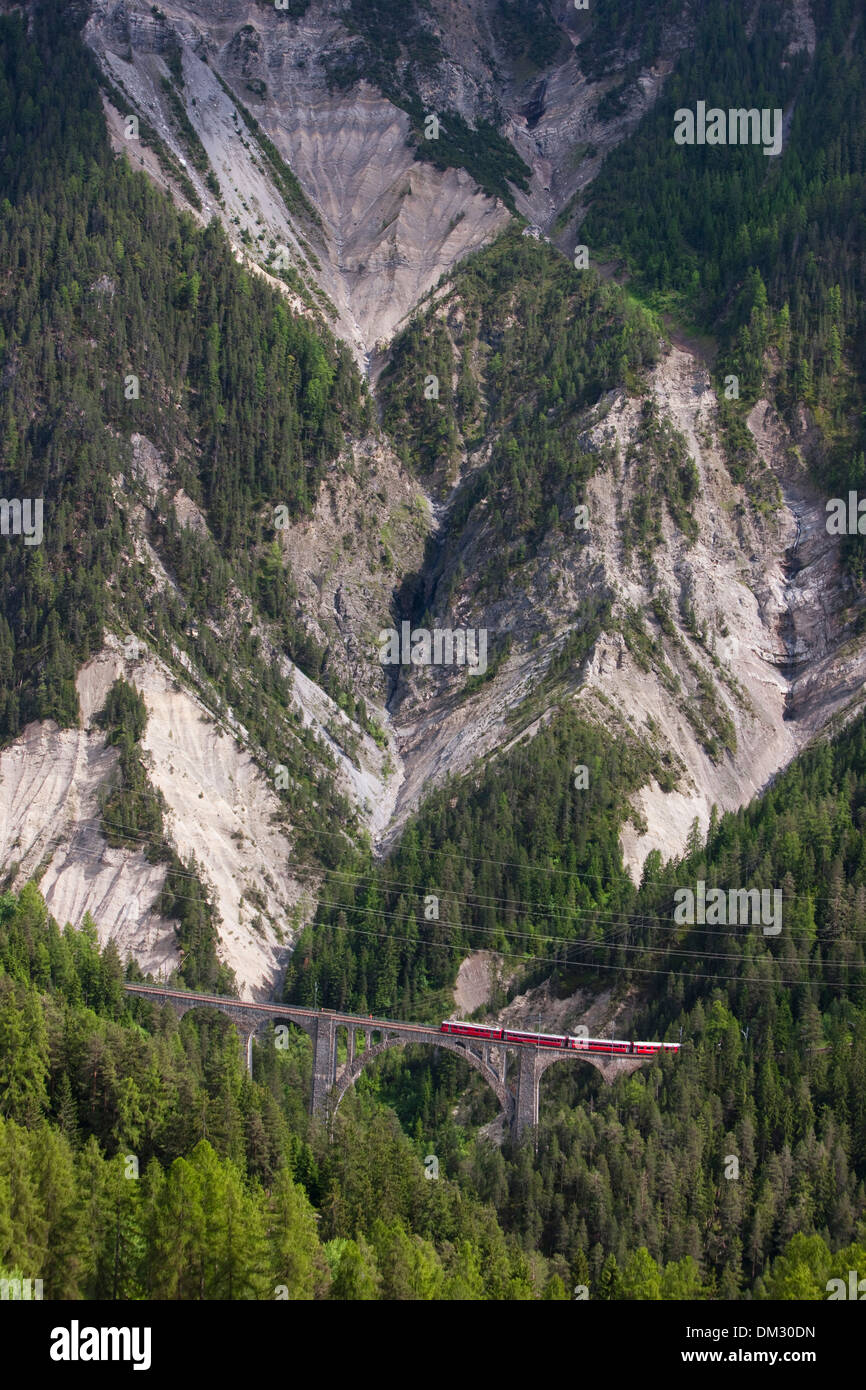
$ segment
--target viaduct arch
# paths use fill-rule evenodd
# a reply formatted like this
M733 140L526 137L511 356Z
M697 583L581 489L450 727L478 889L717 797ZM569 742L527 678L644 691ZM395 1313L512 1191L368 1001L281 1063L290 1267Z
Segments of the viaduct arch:
M437 1034L437 1042L431 1045L450 1050L460 1056L481 1075L497 1096L501 1108L509 1122L513 1124L514 1094L505 1086L503 1066L501 1075L493 1068L490 1058L478 1054L446 1035ZM404 1045L413 1040L400 1036L390 1036L357 1054L351 1063L347 1063L339 1074L330 1096L330 1114L334 1115L344 1096L352 1088L367 1065L390 1048Z

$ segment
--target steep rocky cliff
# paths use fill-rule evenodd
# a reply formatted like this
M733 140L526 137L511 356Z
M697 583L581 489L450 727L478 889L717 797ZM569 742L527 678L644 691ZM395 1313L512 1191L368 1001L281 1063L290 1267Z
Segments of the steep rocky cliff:
M113 146L202 222L221 221L241 261L282 291L293 311L327 326L348 345L379 401L380 425L349 442L324 479L311 513L278 533L309 632L380 726L378 740L272 645L268 625L247 595L212 628L217 642L242 618L292 683L300 724L314 732L357 819L383 851L447 774L468 772L575 700L604 740L627 730L651 745L667 772L636 796L622 848L636 875L650 850L680 851L695 817L745 803L815 737L861 706L866 653L857 600L806 465L822 453L820 430L804 409L797 427L760 400L747 419L755 443L751 478L735 483L705 357L686 342L664 344L654 365L600 393L561 429L595 460L582 501L586 524L542 526L527 557L497 586L486 581L495 536L485 495L472 491L511 421L486 434L460 430L447 468L426 473L404 435L384 427L394 340L417 313L427 334L442 333L459 388L467 309L452 272L519 218L538 258L572 254L584 191L609 149L629 137L690 40L689 14L670 6L650 44L642 34L604 45L581 14L562 1L536 34L531 7L496 0L406 6L406 36L391 67L358 3L293 0L285 9L254 0L94 0L84 33L104 75L103 102ZM97 788L111 778L115 756L93 724L113 678L124 672L146 701L148 774L168 804L168 834L184 858L194 855L218 906L223 955L244 989L267 994L277 978L297 928L315 910L317 875L295 852L292 825L279 822L273 767L187 651L172 666L147 653L146 634L123 629L78 673L79 730L32 724L0 756L3 858L10 883L37 875L51 909L63 921L91 911L104 935L118 936L148 970L178 962L170 922L152 911L166 873L139 851L111 848L99 837ZM499 655L485 681L457 669L388 671L378 659L379 633L409 616L407 594L433 626L477 627ZM118 503L130 520L137 556L158 588L175 585L151 541L164 494L171 496L180 525L209 535L208 519L146 438L134 439L139 491L118 478ZM659 451L678 454L690 476L688 503L680 514L666 503ZM473 345L464 379L483 399L491 340ZM816 38L806 4L796 6L793 49L813 53ZM650 499L655 539L649 548L634 541L634 515ZM425 147L425 122L441 122L441 150ZM145 639L144 655L130 659L129 639ZM593 44L592 62L577 61L585 39Z

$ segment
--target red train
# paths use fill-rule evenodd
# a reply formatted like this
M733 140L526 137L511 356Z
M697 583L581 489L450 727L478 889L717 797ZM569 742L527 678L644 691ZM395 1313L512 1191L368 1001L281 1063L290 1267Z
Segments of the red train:
M662 1052L676 1053L680 1047L679 1043L648 1041L630 1041L611 1039L598 1039L528 1032L455 1020L448 1020L440 1024L440 1032L490 1041L559 1049L569 1049L597 1053L621 1055L651 1055Z

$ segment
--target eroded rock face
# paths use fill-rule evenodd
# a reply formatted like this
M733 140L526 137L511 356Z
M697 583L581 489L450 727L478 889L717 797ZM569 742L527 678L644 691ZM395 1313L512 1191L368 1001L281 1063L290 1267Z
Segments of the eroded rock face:
M165 863L149 864L143 851L109 847L101 833L98 791L112 776L118 756L95 721L114 679L123 675L144 695L149 720L142 746L151 759L151 780L167 798L167 835L184 859L194 853L213 888L221 920L222 958L236 970L242 991L266 998L291 941L279 942L273 927L287 920L306 889L287 874L291 844L271 823L280 803L249 755L213 721L189 692L180 688L160 662L149 656L129 656L117 639L109 638L107 648L83 667L77 680L83 729L59 731L52 723L34 724L0 756L0 783L3 863L19 865L16 883L36 875L50 911L60 923L80 923L86 911L93 915L102 940L115 939L122 958L131 951L145 970L168 973L180 963L173 924L153 910L166 878Z
M254 0L164 0L157 16L146 0L95 0L85 34L106 72L179 160L203 203L202 217L219 216L241 255L262 266L277 248L305 283L323 291L335 308L334 325L366 366L377 344L386 343L421 298L461 257L494 237L510 216L501 199L483 194L463 169L441 169L416 160L409 141L409 116L363 78L343 91L330 77L334 63L355 51L356 37L336 0L314 0L300 18ZM587 81L577 63L580 17L566 5L560 17L563 42L545 72L515 60L503 45L497 0L436 1L426 17L441 46L442 59L419 79L419 95L429 113L456 111L474 127L481 119L497 123L530 169L529 187L514 191L518 209L547 233L564 207L570 216L553 234L570 251L580 192L597 172L604 154L629 133L656 99L688 33L672 30L664 61L642 73L622 91L620 113L598 116L598 102L619 80ZM225 80L294 172L322 221L318 226L287 205L260 145L217 79ZM162 85L179 53L183 83L175 81L175 93L203 144L221 189L217 197L191 161ZM125 140L117 113L108 112L115 146L184 202L183 190L148 149Z
M170 969L177 961L173 924L151 913L165 880L166 866L148 864L143 853L111 849L100 833L97 791L114 770L118 752L105 748L105 735L84 730L59 730L52 721L27 726L20 738L0 753L0 853L6 874L16 887L35 877L49 910L59 922L79 925L88 910L102 928L101 939L115 938L122 957L130 950L146 970Z
M274 249L285 249L288 264L310 285L318 285L336 307L335 326L363 363L379 341L387 341L417 301L458 258L493 237L509 216L501 201L481 194L466 172L417 163L408 142L409 117L364 81L347 93L332 88L321 58L345 40L337 6L317 3L299 20L256 2L214 4L167 0L157 20L143 0L97 0L85 33L106 71L179 159L202 200L204 217L220 216L240 254L263 266ZM223 76L289 165L321 218L320 226L288 207L259 145L216 77ZM176 88L220 184L220 199L190 162L162 87L172 43L182 52L183 88ZM111 122L114 144L183 200L182 188L159 168L151 152L125 140L117 115Z
M109 847L102 834L98 795L115 773L117 754L96 722L113 680L123 675L145 699L148 718L142 747L150 781L166 798L165 835L185 861L194 856L218 914L221 959L235 971L242 996L267 999L283 970L297 931L311 913L318 879L300 865L271 779L252 755L244 731L217 717L133 636L122 642L109 634L105 649L81 668L77 681L83 728L61 731L51 722L29 725L20 738L0 753L0 858L15 887L35 877L54 917L78 925L87 911L94 917L102 941L115 939L122 958L130 951L146 971L168 973L180 963L173 924L153 911L166 877L165 863L149 864L142 850ZM342 790L356 803L378 809L387 803L378 750L370 749L353 765L330 738ZM326 723L342 716L332 700L295 670L296 696L304 721L326 738Z
M639 485L627 461L643 402L618 391L600 403L587 424L590 439L613 448L613 462L591 481L589 533L570 543L552 534L506 596L486 605L473 583L487 560L483 510L453 543L467 577L444 621L513 635L512 651L493 680L467 699L452 675L426 671L392 695L375 652L379 630L390 625L400 582L423 566L426 537L448 532L448 507L430 501L381 436L355 441L322 484L313 514L281 534L312 635L332 647L338 673L363 696L387 733L384 750L362 737L354 759L333 739L345 718L319 687L291 667L297 707L337 760L337 780L383 851L427 793L450 773L467 771L517 737L541 725L563 699L574 700L605 738L627 729L673 755L680 770L675 790L643 787L622 840L627 865L636 875L653 847L667 858L682 850L694 817L705 827L712 804L731 809L748 802L809 740L861 707L864 672L864 641L855 634L856 605L801 458L814 444L806 426L792 439L767 403L758 403L748 420L762 458L779 482L784 503L775 514L757 517L723 464L707 370L688 350L674 347L653 373L647 391L684 438L698 469L697 538L690 544L666 514L652 584L636 558L624 556L621 526ZM157 15L148 0L95 0L85 34L109 78L156 131L176 163L168 170L152 149L126 139L120 111L105 100L113 145L188 208L180 168L201 200L200 219L221 218L241 260L281 288L295 313L323 315L374 380L392 337L421 299L460 258L493 238L510 217L502 202L481 192L466 172L418 162L408 144L408 115L364 80L343 91L329 82L324 59L352 46L337 0L314 0L300 19L253 0L163 0ZM145 743L178 851L197 856L220 909L223 958L236 970L243 994L268 995L293 940L287 922L307 919L317 884L294 873L291 832L273 824L277 800L230 712L205 708L197 671L187 662L184 677L149 657L132 660L110 639L78 677L84 727L76 731L33 725L0 756L0 848L18 883L35 874L57 919L79 921L85 910L148 970L176 965L173 926L151 912L166 873L137 852L110 849L99 834L98 789L113 772L115 755L92 722L115 675L123 673L143 692L149 715ZM587 82L575 58L582 24L569 5L558 5L564 43L545 73L519 71L502 48L495 0L433 0L431 12L446 57L421 90L427 109L456 109L471 123L496 117L531 171L529 189L515 194L518 208L570 256L582 193L610 147L626 136L660 93L688 31L667 35L664 60L623 89L621 113L602 121L597 102L619 79ZM610 597L613 619L587 658L538 709L529 704L590 593ZM698 674L709 682L719 721L728 720L736 745L711 755L694 719ZM660 644L674 687L657 666L643 670L620 630L628 608ZM237 105L242 101L295 175L312 211L289 196ZM192 164L163 82L170 81L204 147L219 193ZM151 503L171 478L153 445L135 436L132 461ZM150 543L145 507L130 512L136 554L162 588L173 584ZM172 488L180 523L202 531L207 521L190 498ZM484 962L464 980L465 1001L480 1000L490 983ZM806 5L797 1L797 42L811 50L816 40ZM667 597L673 628L663 632L652 607L659 593ZM289 287L274 276L275 248L298 278ZM284 663L259 627L264 652Z
M520 726L519 713L571 629L570 616L591 593L612 596L612 617L586 664L566 681L583 714L615 736L626 728L659 751L671 749L681 764L677 787L666 792L652 782L635 797L635 817L621 837L626 864L637 876L651 848L668 858L682 851L695 817L705 831L712 806L732 810L748 802L826 726L861 709L866 671L866 641L854 633L855 596L841 569L839 541L826 533L824 499L816 494L802 464L792 463L794 441L766 401L757 405L748 419L761 459L780 483L782 505L761 519L727 471L716 429L716 403L706 367L682 348L673 347L650 376L649 389L659 412L682 435L697 467L701 487L693 508L698 533L691 543L664 511L663 542L653 552L655 574L650 580L637 556L624 557L623 521L641 484L627 460L643 411L643 400L618 391L598 408L589 439L613 449L614 464L597 472L589 484L589 535L564 543L560 533L547 539L520 587L490 608L480 602L472 580L483 568L486 544L483 523L466 529L457 554L467 578L441 625L462 623L512 638L511 653L494 679L473 696L461 697L462 673L426 668L403 684L390 712L406 774L383 845L390 845L430 787L510 744ZM644 670L617 626L628 609L638 614L649 638L661 642L667 674L657 661ZM652 602L665 598L673 630L663 632ZM714 728L733 732L728 750L712 737ZM703 677L713 693L709 711L697 684ZM533 716L536 722L551 717L548 708Z

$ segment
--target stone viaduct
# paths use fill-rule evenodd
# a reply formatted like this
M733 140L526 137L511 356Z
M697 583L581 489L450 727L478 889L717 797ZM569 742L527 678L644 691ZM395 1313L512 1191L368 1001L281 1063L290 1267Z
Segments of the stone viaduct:
M364 1067L390 1047L419 1043L453 1051L483 1076L496 1095L515 1140L538 1123L540 1078L550 1065L567 1059L592 1065L609 1084L619 1073L634 1071L649 1058L596 1055L563 1050L545 1051L530 1045L504 1044L440 1033L435 1027L397 1022L281 1004L249 1002L172 988L128 983L125 991L171 1007L179 1017L194 1008L217 1009L233 1022L239 1034L244 1064L252 1074L252 1041L257 1032L281 1023L293 1023L311 1038L313 1053L312 1114L330 1121L346 1092L353 1086ZM346 1061L338 1064L338 1038L345 1029Z

